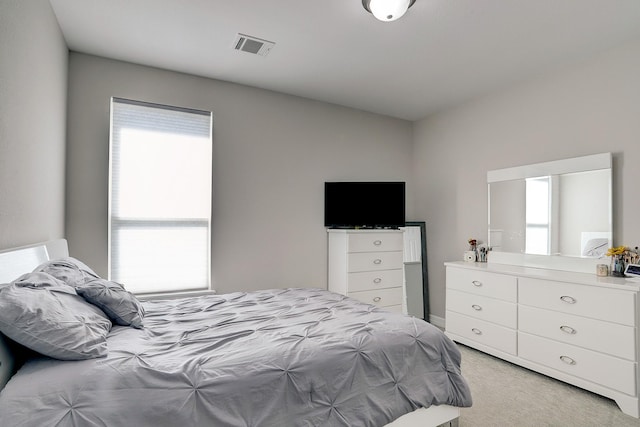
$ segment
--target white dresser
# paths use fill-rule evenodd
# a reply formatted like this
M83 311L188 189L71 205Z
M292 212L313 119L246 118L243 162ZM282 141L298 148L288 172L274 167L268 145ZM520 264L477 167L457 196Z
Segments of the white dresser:
M612 277L598 277L594 274L577 273L497 264L455 262L446 264L446 334L455 341L615 400L623 412L638 418L640 414L638 391L640 384L639 360L640 328L638 305L639 283Z
M403 256L403 232L399 230L348 230L328 229L328 290L338 293L393 311L404 312L403 298L404 271Z

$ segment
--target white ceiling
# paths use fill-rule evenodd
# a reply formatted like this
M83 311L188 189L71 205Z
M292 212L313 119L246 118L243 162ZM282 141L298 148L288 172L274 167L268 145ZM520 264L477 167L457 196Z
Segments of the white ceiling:
M389 23L379 22L364 10L359 0L50 0L70 50L268 89L410 120L416 120L452 105L580 60L640 36L640 0L418 0L401 20ZM238 32L276 42L275 46L267 57L234 51L233 42Z

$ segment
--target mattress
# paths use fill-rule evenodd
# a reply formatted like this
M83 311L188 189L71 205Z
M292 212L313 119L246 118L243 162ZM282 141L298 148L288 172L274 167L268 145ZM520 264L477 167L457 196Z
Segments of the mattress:
M31 359L18 371L0 394L0 424L10 426L286 426L381 426L420 407L443 404L462 407L471 405L470 390L460 372L460 351L440 330L422 320L386 311L341 295L318 289L280 289L169 300L146 301L143 330L114 325L108 337L108 356L101 358L79 361L61 361L43 357Z

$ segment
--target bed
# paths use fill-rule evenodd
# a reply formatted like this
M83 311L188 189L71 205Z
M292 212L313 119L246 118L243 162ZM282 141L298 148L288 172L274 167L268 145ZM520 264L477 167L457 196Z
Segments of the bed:
M135 327L113 323L106 337L107 354L78 360L60 360L32 353L22 365L15 353L22 348L6 337L0 336L0 411L0 425L23 426L318 426L434 426L456 424L460 407L471 406L470 390L460 371L460 352L440 330L421 320L383 310L322 289L275 289L255 292L145 301L140 303L144 313L143 325ZM66 241L59 240L0 253L0 283L7 283L47 261L68 256Z

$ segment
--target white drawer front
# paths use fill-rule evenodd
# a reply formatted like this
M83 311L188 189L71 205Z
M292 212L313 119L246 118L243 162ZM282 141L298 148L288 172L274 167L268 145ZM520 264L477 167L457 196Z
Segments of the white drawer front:
M393 269L403 269L403 255L402 250L398 252L380 252L352 253L348 254L348 272L354 272L371 271Z
M527 278L520 278L518 287L520 304L527 305L554 310L576 315L618 323L635 327L635 294L628 291L606 288Z
M373 271L350 273L348 275L348 289L350 292L371 290L387 288L400 287L403 285L403 270L399 269L392 270Z
M510 354L516 355L516 331L512 329L501 326L471 317L456 313L451 311L446 311L446 331L486 345Z
M392 312L399 313L403 313L402 305L394 305L392 306L385 306L380 308L384 308L382 309Z
M500 299L511 302L516 302L517 298L517 279L512 276L468 269L454 268L448 267L446 271L446 276L447 288L473 293L484 296Z
M517 304L492 298L449 289L446 295L446 309L452 311L462 314L502 325L513 329L517 329Z
M402 287L394 288L375 290L371 291L349 292L348 296L369 304L373 304L382 307L402 305Z
M559 312L524 306L520 306L518 311L519 327L521 331L567 343L630 360L635 360L635 351L636 345L635 328L628 326L601 321Z
M636 378L635 363L584 349L524 333L518 332L518 355L523 358L549 367L557 370L598 384L631 395L635 395L636 389Z
M348 252L369 252L392 251L403 251L403 232L388 232L384 233L368 232L364 232L362 233L354 233L348 235Z

